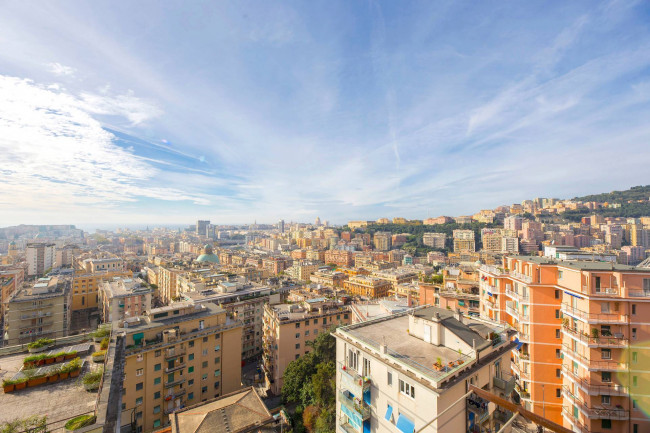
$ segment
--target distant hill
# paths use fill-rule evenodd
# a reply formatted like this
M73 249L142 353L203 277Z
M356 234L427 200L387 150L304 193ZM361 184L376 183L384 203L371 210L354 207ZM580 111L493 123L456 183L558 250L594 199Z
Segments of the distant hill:
M636 186L624 191L613 191L609 193L603 193L574 198L573 200L585 202L597 202L620 203L626 203L631 200L648 200L650 196L650 185L644 186Z

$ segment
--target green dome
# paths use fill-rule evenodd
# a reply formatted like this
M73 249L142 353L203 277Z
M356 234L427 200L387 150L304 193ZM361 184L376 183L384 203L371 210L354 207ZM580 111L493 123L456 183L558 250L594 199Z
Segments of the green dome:
M195 260L198 262L202 262L219 263L219 259L217 255L213 254L202 254Z

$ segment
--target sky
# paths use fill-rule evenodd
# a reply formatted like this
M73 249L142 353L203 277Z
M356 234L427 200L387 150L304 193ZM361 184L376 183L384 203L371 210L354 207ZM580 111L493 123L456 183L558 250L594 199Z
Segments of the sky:
M425 218L441 215L463 215L536 197L568 198L650 183L650 3L639 1L406 1L236 1L68 1L0 2L0 225L65 223L81 225L176 224L209 218L214 224L327 220L333 223L385 217Z

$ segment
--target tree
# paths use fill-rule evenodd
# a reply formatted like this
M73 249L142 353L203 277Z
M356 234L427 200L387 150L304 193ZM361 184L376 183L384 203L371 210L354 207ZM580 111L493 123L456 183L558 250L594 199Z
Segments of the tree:
M302 401L301 395L302 389L316 371L314 351L291 362L288 366L284 373L284 381L282 389L282 397L285 403L298 402Z

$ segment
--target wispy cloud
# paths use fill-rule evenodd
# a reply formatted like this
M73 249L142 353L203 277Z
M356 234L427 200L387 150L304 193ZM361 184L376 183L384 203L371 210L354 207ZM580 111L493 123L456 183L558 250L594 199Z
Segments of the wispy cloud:
M50 71L54 74L60 76L74 76L76 71L76 69L72 67L63 65L57 62L53 62L55 63L49 63L48 66Z

